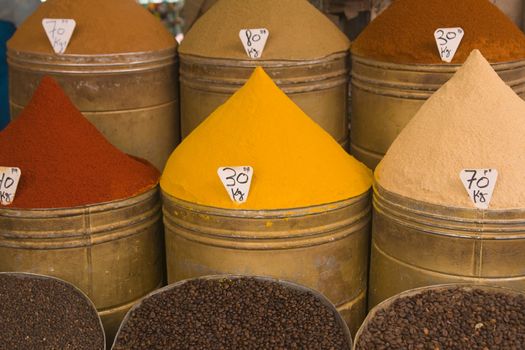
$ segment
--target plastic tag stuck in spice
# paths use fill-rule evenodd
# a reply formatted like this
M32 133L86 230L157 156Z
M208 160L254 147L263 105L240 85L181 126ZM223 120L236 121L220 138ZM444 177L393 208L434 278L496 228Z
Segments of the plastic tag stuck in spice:
M269 36L269 31L265 28L258 28L256 29L244 29L240 30L239 35L241 41L243 45L248 56L253 59L257 59L261 57L265 47L267 40Z
M253 176L253 168L250 166L233 166L231 167L222 167L218 168L218 175L222 182L231 200L236 203L240 204L246 202L250 189Z
M8 205L12 203L14 199L17 188L21 175L21 170L16 167L0 167L0 205Z
M463 184L476 208L481 209L488 209L496 183L498 175L498 171L495 169L487 169L465 169L460 172L460 177Z
M441 58L444 62L450 63L453 59L464 35L463 29L459 27L452 28L438 28L434 33L434 35L439 53Z
M57 19L43 18L42 23L43 27L55 53L59 54L63 54L66 50L76 25L75 19Z

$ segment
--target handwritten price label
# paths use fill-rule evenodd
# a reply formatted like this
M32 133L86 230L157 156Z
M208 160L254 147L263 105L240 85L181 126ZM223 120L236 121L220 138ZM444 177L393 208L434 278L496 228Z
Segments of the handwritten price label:
M43 27L55 53L59 54L63 54L67 48L68 45L76 25L75 20L71 19L55 19L43 18L42 23Z
M251 166L237 166L233 167L222 167L218 168L218 175L222 182L231 200L236 203L243 203L247 200L249 193L251 185L253 174L253 170Z
M267 40L269 36L269 31L265 28L258 28L256 29L244 29L240 30L239 35L241 41L243 45L248 56L253 59L257 59L261 57L265 47Z
M496 183L498 175L497 169L465 169L460 172L460 177L463 184L476 208L481 209L488 209Z
M438 28L434 33L434 35L439 53L442 61L449 63L451 62L459 46L464 35L463 29L459 27L453 28Z
M15 167L0 167L0 205L8 205L13 202L21 174L20 169Z

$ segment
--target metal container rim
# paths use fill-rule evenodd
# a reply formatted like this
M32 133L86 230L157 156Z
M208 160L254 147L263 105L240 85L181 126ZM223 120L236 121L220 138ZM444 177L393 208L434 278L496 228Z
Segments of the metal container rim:
M396 63L369 58L353 53L351 49L351 60L360 63L378 68L381 68L389 70L410 71L422 72L451 73L455 72L463 64L453 64L449 63L437 64L432 64L416 63L412 64L408 63ZM525 66L525 58L520 60L497 62L489 62L496 71L514 69L518 66Z
M37 214L50 214L48 215L42 215L43 217L50 216L71 216L85 213L87 211L90 213L95 213L108 210L109 209L116 209L133 205L155 195L159 189L159 180L156 183L139 193L130 197L115 200L72 207L52 208L0 208L0 216L19 217L31 217Z
M218 58L199 56L191 54L184 54L179 51L178 55L181 61L188 62L192 64L209 65L216 67L230 67L234 68L243 67L254 67L261 66L265 68L284 67L290 66L297 67L325 63L331 61L335 61L349 56L349 50L333 53L320 58L300 60L272 59L271 60L259 59L255 60L245 59L238 60L227 58Z
M292 208L276 209L231 209L202 205L177 198L167 193L161 189L163 201L169 201L187 210L198 212L207 215L219 216L237 218L263 218L268 219L272 218L295 217L318 214L336 210L342 208L347 207L365 200L370 197L370 189L357 196L342 200L328 203L310 206Z
M66 65L79 65L74 61L83 61L82 65L89 66L107 66L125 64L130 64L151 63L177 57L177 46L152 51L129 52L110 54L49 54L16 50L7 48L7 57L12 60L19 61L25 61L35 63L43 63L47 65L55 65L59 66Z
M95 315L98 320L99 325L103 338L104 350L106 349L106 337L103 325L101 319L95 306L91 299L80 289L75 285L60 278L52 276L34 273L26 272L13 272L9 271L7 272L0 272L0 275L6 275L13 276L21 278L48 279L57 281L66 285L70 287L81 295L85 300L91 308Z
M297 291L300 291L310 293L332 312L338 324L341 328L349 349L353 348L352 336L346 323L333 304L320 292L312 288L290 281L267 276L253 275L220 274L218 275L209 275L185 279L166 286L156 290L143 297L136 303L132 307L126 314L119 327L114 339L112 349L116 344L117 340L123 327L128 320L132 312L141 307L144 300L156 295L179 287L187 283L197 280L222 280L227 279L231 280L244 279L254 279L259 281L276 283Z
M380 185L376 179L374 179L373 189L374 197L377 200L379 196L380 201L386 201L390 204L403 209L422 216L441 218L445 218L460 221L465 221L469 218L476 218L476 221L489 223L491 219L494 220L501 220L508 219L509 213L517 217L522 216L521 222L525 222L525 208L493 209L482 209L446 206L423 201L415 199L399 194L387 190Z
M422 293L426 291L443 290L455 289L470 290L479 290L497 293L498 291L508 295L517 296L525 296L525 292L510 288L494 285L490 285L467 283L446 283L444 284L430 285L411 289L401 292L384 300L372 308L368 313L365 319L356 333L354 340L353 350L357 350L357 345L359 338L366 328L368 324L379 311L385 309L392 304L396 300Z

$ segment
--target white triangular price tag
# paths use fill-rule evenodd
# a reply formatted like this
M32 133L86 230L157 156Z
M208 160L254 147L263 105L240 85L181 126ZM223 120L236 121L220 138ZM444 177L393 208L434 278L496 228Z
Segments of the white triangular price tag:
M257 59L261 57L263 53L267 40L269 36L269 30L265 28L257 28L255 29L244 29L240 30L239 35L241 41L243 45L248 56L253 59Z
M231 200L236 203L244 203L248 198L249 193L253 176L253 168L250 166L231 166L229 167L220 167L217 172Z
M463 184L476 208L481 209L488 209L489 205L491 201L494 189L497 181L498 173L497 169L490 169L486 168L484 169L465 169L460 172L460 178Z
M55 53L59 54L63 54L66 50L75 28L76 24L75 19L57 19L43 18L42 23L43 27Z
M21 170L16 167L0 167L0 205L8 205L12 203L14 199L17 188L21 175Z
M453 28L438 28L434 33L436 43L441 59L445 62L450 63L454 57L464 35L463 29L459 27L455 27Z

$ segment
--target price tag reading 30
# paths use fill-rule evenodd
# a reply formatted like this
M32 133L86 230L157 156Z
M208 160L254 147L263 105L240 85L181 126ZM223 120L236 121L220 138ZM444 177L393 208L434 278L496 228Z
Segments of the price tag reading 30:
M68 45L71 38L76 25L75 20L71 19L53 19L45 18L42 20L42 24L55 53L60 54L64 53Z
M256 29L244 29L240 30L239 35L241 41L243 45L248 56L253 59L257 59L261 57L265 47L267 40L269 36L269 31L265 28L258 28Z
M231 200L236 203L245 203L248 197L253 176L253 170L251 166L234 166L230 167L222 167L218 168L218 175L222 182Z
M20 169L15 167L0 167L0 205L8 205L12 203L14 199L17 188L21 174Z
M449 63L451 62L459 46L464 35L463 29L459 27L453 28L438 28L434 33L434 35L439 53L442 61Z
M460 177L463 184L476 208L481 209L488 209L496 183L498 175L497 169L465 169L460 172Z

